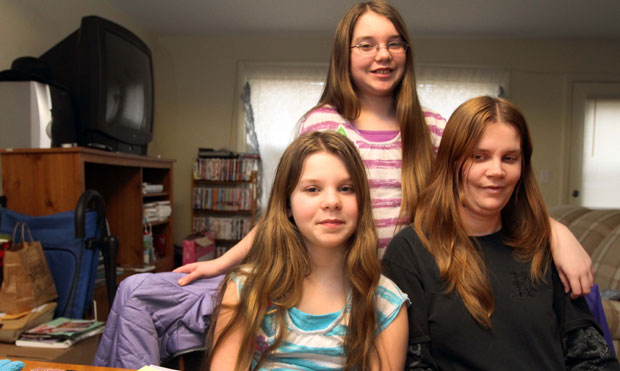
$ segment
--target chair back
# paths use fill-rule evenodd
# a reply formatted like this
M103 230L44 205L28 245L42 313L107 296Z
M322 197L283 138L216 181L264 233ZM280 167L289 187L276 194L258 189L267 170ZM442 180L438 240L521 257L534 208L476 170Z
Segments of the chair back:
M99 258L99 249L90 249L86 247L85 241L90 238L96 238L99 234L97 223L97 215L94 211L86 213L85 232L84 238L76 238L74 228L75 212L71 211L42 216L31 216L23 214L4 208L0 208L0 233L11 233L15 224L19 222L26 222L31 230L33 239L40 241L54 280L58 295L58 305L55 313L55 317L83 318L85 311L92 302Z

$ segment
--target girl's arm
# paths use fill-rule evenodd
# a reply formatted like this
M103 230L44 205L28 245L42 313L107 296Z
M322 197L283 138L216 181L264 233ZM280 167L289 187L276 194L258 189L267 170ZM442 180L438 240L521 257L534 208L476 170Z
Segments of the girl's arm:
M379 363L376 357L372 357L372 370L403 370L404 368L407 351L408 333L408 319L407 315L406 304L403 304L400 309L395 319L382 331L377 336L375 342L376 348L379 354L380 363L381 367L379 369Z
M201 278L207 278L226 273L241 262L247 255L254 240L256 226L241 240L230 249L223 255L215 259L207 261L186 264L175 269L174 272L188 273L187 275L178 280L178 285L183 286L189 284L195 280Z
M594 283L591 258L576 238L567 227L551 218L551 252L561 280L566 293L571 291L571 299L588 294Z
M233 312L233 308L237 305L239 301L236 284L230 279L226 286L224 296L223 296L216 322L213 344L218 343L216 348L211 358L210 370L234 370L237 360L239 350L242 339L244 326L243 323L236 323L223 339L219 339L222 330L229 322Z

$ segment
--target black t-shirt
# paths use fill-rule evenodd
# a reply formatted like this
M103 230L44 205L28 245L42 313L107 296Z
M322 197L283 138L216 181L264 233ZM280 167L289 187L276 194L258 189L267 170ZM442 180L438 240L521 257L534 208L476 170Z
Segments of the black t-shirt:
M445 293L445 281L440 278L438 268L434 258L422 244L412 227L407 227L398 233L391 241L382 260L384 274L395 282L410 298L411 304L408 310L409 320L409 345L408 364L419 355L412 354L416 349L415 345L427 343L433 360L441 370L564 370L564 359L561 340L562 335L574 329L596 325L583 298L574 301L564 292L555 267L550 268L543 280L534 284L530 278L530 264L518 261L514 258L512 248L504 244L501 231L487 236L477 237L493 291L495 303L495 308L491 318L491 329L485 329L475 321L466 308L456 291Z

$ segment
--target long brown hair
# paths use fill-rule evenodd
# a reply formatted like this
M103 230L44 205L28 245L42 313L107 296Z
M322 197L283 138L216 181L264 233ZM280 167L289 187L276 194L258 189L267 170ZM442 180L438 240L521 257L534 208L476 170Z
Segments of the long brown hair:
M511 197L501 213L503 235L506 243L512 247L515 255L519 260L531 262L531 277L534 282L541 279L548 268L550 260L549 242L550 234L549 217L531 167L532 144L525 119L519 109L506 99L484 96L471 99L459 106L449 119L443 134L435 164L431 183L423 192L414 216L414 226L423 243L436 260L441 276L448 284L447 291L457 291L471 315L483 326L490 326L490 317L494 309L494 298L483 259L466 232L459 211L464 184L463 173L466 162L472 155L487 126L492 123L501 122L514 126L521 138L521 175Z
M413 56L413 46L408 34L405 23L396 9L385 1L371 1L354 4L341 19L339 23L335 34L325 88L317 106L330 105L336 108L340 115L351 122L358 118L361 110L360 102L351 79L350 56L353 31L359 17L365 13L371 11L390 19L403 41L409 44L406 55L406 63L402 79L395 89L394 94L394 104L401 134L402 148L402 163L401 176L402 190L401 217L410 220L421 190L426 186L431 170L433 159L433 149L429 130L417 95Z
M348 242L345 261L346 276L351 285L352 297L350 318L344 342L346 354L346 369L368 369L371 354L376 351L374 344L377 319L376 318L374 293L380 278L380 264L376 253L377 237L370 202L370 195L364 165L355 146L345 137L332 131L306 133L300 136L289 145L281 157L276 173L267 208L256 229L256 235L250 251L242 265L227 276L224 285L231 280L232 275L246 277L239 296L239 302L233 309L231 319L214 341L215 324L212 323L208 341L210 355L218 345L218 340L224 338L231 330L234 323L244 322L243 336L235 370L248 370L251 364L258 330L268 307L273 304L276 308L275 315L278 330L275 342L264 352L260 362L280 345L287 333L285 312L301 300L303 278L310 274L311 264L301 233L288 213L290 196L299 180L305 159L313 153L326 152L339 157L345 165L354 187L358 206L358 219L356 229Z

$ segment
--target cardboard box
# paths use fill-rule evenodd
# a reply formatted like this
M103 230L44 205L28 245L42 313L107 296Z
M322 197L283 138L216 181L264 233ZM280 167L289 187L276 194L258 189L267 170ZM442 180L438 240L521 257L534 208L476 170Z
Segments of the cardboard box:
M92 365L98 346L100 335L91 337L79 342L68 348L43 348L19 347L14 344L0 343L0 359L23 360L27 360L85 365Z
M38 325L52 320L57 304L56 302L49 302L31 310L25 315L14 318L14 315L7 315L0 318L0 342L14 343L22 332Z
M199 261L203 261L213 259L215 256L215 237L213 233L209 232L197 232L186 237L183 241L183 248L182 263L183 265Z

